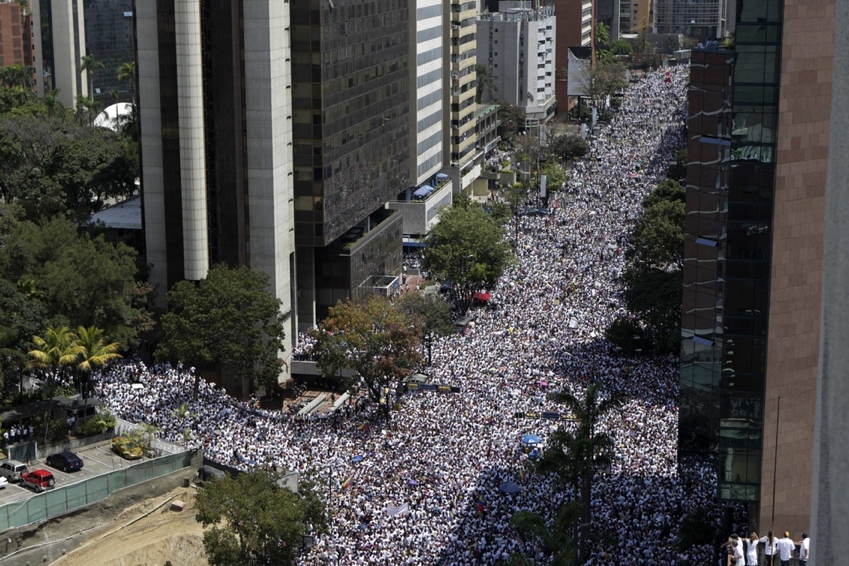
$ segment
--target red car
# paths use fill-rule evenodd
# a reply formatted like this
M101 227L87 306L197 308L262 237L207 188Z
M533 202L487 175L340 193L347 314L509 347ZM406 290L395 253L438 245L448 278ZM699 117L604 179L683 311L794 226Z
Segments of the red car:
M33 471L22 475L22 484L32 489L37 492L42 492L46 490L51 489L55 486L55 480L52 473L43 469L37 469Z

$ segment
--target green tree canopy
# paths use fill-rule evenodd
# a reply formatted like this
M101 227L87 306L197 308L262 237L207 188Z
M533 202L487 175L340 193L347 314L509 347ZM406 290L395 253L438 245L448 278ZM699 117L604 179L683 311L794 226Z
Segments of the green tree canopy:
M46 312L42 302L30 296L13 283L4 279L0 279L0 379L4 378L8 372L16 375L17 379L21 378L21 373L27 362L26 352L28 351L32 336L40 332L46 319Z
M72 222L61 217L39 224L28 221L9 220L0 226L0 276L24 290L32 298L42 303L51 320L57 324L95 326L104 330L108 336L126 346L136 343L140 333L150 329L153 325L147 308L150 286L137 282L137 252L125 244L108 242L103 236L93 238L85 232L80 233Z
M672 269L680 270L683 264L683 251L684 241L683 224L685 213L685 205L683 201L662 200L645 209L636 226L627 250L626 257L634 266L642 269L653 268L665 270Z
M399 307L413 319L416 328L427 351L427 364L430 365L432 361L432 344L438 338L449 334L453 331L451 307L442 297L436 294L425 295L420 293L409 292L402 295L399 301Z
M304 537L312 532L322 531L326 524L324 505L309 485L300 486L298 495L277 485L275 476L269 473L257 471L241 474L234 479L228 476L209 483L197 496L197 520L205 526L213 526L204 533L203 541L208 561L213 566L230 566L237 564L246 566L293 565L303 548Z
M669 202L686 204L686 193L684 188L677 180L671 179L665 179L659 183L651 193L644 198L642 205L644 209L648 209L663 202Z
M28 219L37 220L51 217L57 214L67 214L78 220L85 220L93 212L102 208L108 199L129 196L135 189L134 183L138 169L138 160L134 144L128 142L118 134L102 128L82 126L62 116L8 114L0 117L0 200L7 203L14 202L22 206Z
M480 206L472 206L465 209L443 209L440 220L427 237L427 246L424 251L423 266L441 281L451 281L455 303L464 311L470 306L474 292L483 289L492 289L511 259L509 244L504 240L502 227L496 223L492 217L484 212Z
M573 135L564 134L556 136L552 139L549 145L549 150L552 156L563 161L569 161L581 157L586 154L588 150L588 146L585 140L579 136Z
M345 300L330 308L328 315L312 334L318 340L313 350L317 358L318 365L325 377L334 378L345 368L352 369L361 377L372 400L380 403L385 415L389 416L390 394L400 391L403 382L422 362L419 331L415 326L415 319L384 297L373 295L362 301ZM349 381L342 385L353 385Z
M625 75L625 67L621 63L610 60L608 61L600 61L595 68L590 71L590 84L589 93L596 106L600 106L600 104L606 97L611 96L627 87L627 81Z
M155 353L157 359L183 362L206 368L215 367L238 380L245 395L258 384L276 385L281 366L278 353L283 349L284 329L289 313L281 313L281 302L267 291L267 277L263 272L246 267L232 268L217 264L211 268L206 278L200 282L182 281L174 285L168 294L168 311L162 316L161 323L163 336Z

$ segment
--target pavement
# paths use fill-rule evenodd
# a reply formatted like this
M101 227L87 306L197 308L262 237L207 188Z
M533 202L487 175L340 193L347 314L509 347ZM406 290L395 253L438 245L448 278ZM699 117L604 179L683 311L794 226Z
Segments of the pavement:
M43 459L34 461L27 465L30 471L37 469L46 469L54 475L56 488L68 485L118 469L126 468L146 459L134 460L126 460L114 453L111 449L111 443L106 442L99 444L85 447L73 452L82 459L84 465L81 471L70 473L66 473L46 465ZM34 491L17 483L10 483L4 489L0 489L0 506L11 503L23 501L35 495Z

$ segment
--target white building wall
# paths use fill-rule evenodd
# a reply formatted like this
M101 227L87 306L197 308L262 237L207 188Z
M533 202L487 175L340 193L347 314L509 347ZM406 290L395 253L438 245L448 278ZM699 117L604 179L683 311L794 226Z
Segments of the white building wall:
M250 231L250 265L268 274L270 290L282 303L282 311L290 315L284 350L281 354L284 361L284 377L290 372L293 339L297 331L296 311L293 291L295 242L294 237L292 125L289 13L287 5L277 0L253 0L244 4L244 54L248 195Z
M420 63L415 58L410 70L411 94L413 98L411 104L409 141L412 155L410 177L416 185L422 184L431 176L442 169L444 162L442 133L445 120L443 105L444 90L442 68L443 57ZM443 47L445 33L441 12L442 0L416 0L410 3L410 31L411 53L418 55Z

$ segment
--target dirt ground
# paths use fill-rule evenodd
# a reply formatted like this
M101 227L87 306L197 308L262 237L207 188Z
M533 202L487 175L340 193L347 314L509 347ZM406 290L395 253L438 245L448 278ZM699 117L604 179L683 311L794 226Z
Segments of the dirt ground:
M174 566L207 565L202 544L203 528L195 519L195 488L177 488L165 495L127 507L115 519L94 531L67 555L51 563L54 566L90 566L94 564L105 566L164 566L167 560ZM170 503L157 507L168 499L184 501L186 507L181 511L170 511Z

